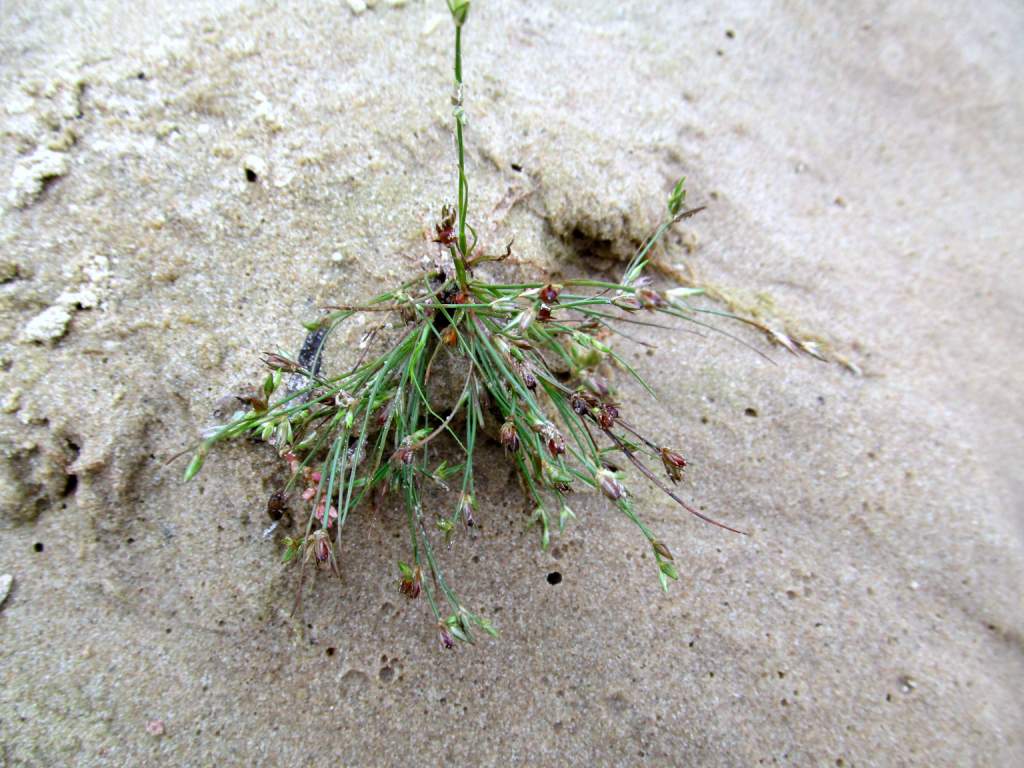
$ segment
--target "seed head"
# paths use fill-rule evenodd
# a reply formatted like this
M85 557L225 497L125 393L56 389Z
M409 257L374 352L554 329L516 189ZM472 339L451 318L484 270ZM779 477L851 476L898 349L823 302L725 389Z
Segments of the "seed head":
M668 560L674 560L674 559L668 547L658 540L654 540L651 542L653 550L660 556Z
M582 390L577 390L569 396L570 405L575 413L580 416L584 416L593 408L600 404L596 396Z
M668 304L663 296L657 291L647 288L640 288L636 293L636 298L645 309L652 310L664 307Z
M439 630L438 634L440 646L444 650L452 649L454 646L454 638L450 630L444 623L439 625Z
M506 451L515 452L520 448L520 442L517 429L513 419L510 416L504 423L499 431L499 439Z
M669 478L674 483L678 483L683 477L683 470L688 465L683 456L678 453L667 448L662 448L660 452L661 458Z
M549 284L540 291L539 296L542 302L550 305L558 302L559 294L559 289L551 284Z
M548 451L553 458L565 453L566 447L566 443L564 438L552 425L546 425L542 433L545 440Z
M532 392L535 392L538 384L536 377L530 369L525 365L520 364L518 367L519 372L523 382L524 386Z
M613 501L617 501L621 499L625 496L626 492L625 488L612 472L603 468L597 471L597 478L599 486L606 497Z
M419 596L421 589L420 582L409 579L403 579L400 583L400 592L410 599L415 599Z
M445 205L442 209L442 221L435 225L435 237L433 241L447 247L452 245L456 242L455 231L455 223L456 215L454 210L450 205Z
M475 524L473 514L474 498L469 494L463 494L460 503L460 510L466 525L472 528Z
M401 593L410 599L416 599L419 595L421 591L422 572L420 568L416 567L411 576L407 576L402 579L399 586Z
M448 5L454 21L457 27L464 26L470 7L470 0L448 0Z
M601 427L606 430L610 429L614 426L616 418L620 415L617 408L613 403L603 403L597 415L598 421Z
M317 562L320 563L327 562L330 556L330 544L327 538L324 536L315 538L313 546L314 556Z
M297 372L304 369L298 363L282 355L275 353L265 352L266 357L262 360L270 369L291 373Z

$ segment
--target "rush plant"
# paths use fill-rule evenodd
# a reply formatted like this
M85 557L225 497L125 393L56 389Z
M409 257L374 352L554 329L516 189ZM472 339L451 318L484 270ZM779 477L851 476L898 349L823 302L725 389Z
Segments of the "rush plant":
M681 480L687 462L677 450L642 434L612 397L598 367L617 366L651 389L615 350L624 325L653 325L652 314L704 325L685 298L700 291L678 288L667 295L654 289L643 273L652 250L673 224L702 210L685 207L684 179L677 183L668 198L663 222L638 250L617 282L589 279L495 283L477 274L482 264L509 256L511 243L502 255L484 255L469 219L469 190L465 170L462 47L469 0L447 0L454 24L454 127L457 152L457 207L444 207L433 237L445 255L444 264L362 304L330 307L312 324L300 355L267 354L264 361L270 370L262 387L228 423L207 430L184 476L194 478L213 446L230 439L255 437L272 445L289 467L289 482L267 504L272 519L282 518L290 496L300 496L307 512L301 534L284 538L283 560L299 563L304 577L309 562L338 572L347 520L360 505L383 493L395 493L404 503L408 532L408 562L398 562L398 589L409 598L424 597L433 615L442 647L473 639L476 630L496 633L490 622L465 605L439 566L435 548L461 525L473 526L478 502L474 478L475 450L487 435L498 440L518 473L543 548L548 546L552 529L575 517L569 503L573 490L594 489L637 526L649 545L664 589L678 576L670 549L643 521L617 467L630 465L691 515L731 531L740 532L706 516L685 501L672 487ZM362 313L386 313L392 320L349 370L335 374L321 373L324 344L343 324ZM450 403L440 412L431 391L431 371L441 356L452 356L459 384ZM426 483L451 489L447 515L427 513L421 496ZM439 459L441 443L460 457L454 464Z

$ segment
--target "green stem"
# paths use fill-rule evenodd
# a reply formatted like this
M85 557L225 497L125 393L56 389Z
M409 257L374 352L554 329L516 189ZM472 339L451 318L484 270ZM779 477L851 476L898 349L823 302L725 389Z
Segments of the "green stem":
M453 255L458 283L461 289L465 290L467 285L466 272L467 247L466 220L468 209L468 184L465 173L464 152L464 137L462 105L462 64L461 25L455 24L455 54L454 67L456 106L455 115L458 169L458 235L457 252L453 248Z

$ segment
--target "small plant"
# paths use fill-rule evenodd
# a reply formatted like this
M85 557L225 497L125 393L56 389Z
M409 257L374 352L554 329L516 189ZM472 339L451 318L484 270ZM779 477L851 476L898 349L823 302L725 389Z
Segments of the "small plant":
M477 507L474 473L475 448L486 433L498 440L517 471L544 549L555 526L560 532L573 517L569 495L579 487L597 490L637 526L650 545L663 589L678 576L670 549L643 523L617 466L628 463L690 514L727 530L739 532L700 513L674 491L687 463L675 449L642 435L614 399L597 368L618 365L651 390L614 348L625 324L651 325L650 314L700 322L684 298L700 291L678 288L666 295L652 288L643 273L651 251L673 224L703 209L684 207L686 191L681 179L668 198L664 220L626 266L621 282L581 279L500 284L476 276L476 267L511 255L511 244L498 256L483 254L469 220L469 192L464 163L465 115L462 96L462 32L469 10L469 0L447 0L455 26L453 111L458 165L457 206L444 208L433 237L447 257L444 268L420 275L362 305L332 307L312 325L298 358L268 352L264 361L270 370L263 386L227 424L208 429L184 475L187 481L197 474L212 446L235 437L255 437L273 445L288 466L290 479L268 502L268 512L275 522L286 515L288 494L297 493L309 508L302 534L285 538L283 560L301 563L299 599L308 563L338 571L345 524L354 509L384 493L399 493L405 504L410 549L407 562L398 562L398 589L412 600L423 594L433 614L442 647L472 640L476 629L495 635L491 622L466 607L438 565L434 539L451 537L459 525L473 526ZM390 313L393 329L372 341L352 368L338 375L321 374L324 343L344 323L360 313ZM430 389L432 368L441 355L454 357L461 382L451 405L439 413ZM449 515L435 516L425 511L420 495L427 482L453 489ZM461 459L453 464L439 458L442 439Z

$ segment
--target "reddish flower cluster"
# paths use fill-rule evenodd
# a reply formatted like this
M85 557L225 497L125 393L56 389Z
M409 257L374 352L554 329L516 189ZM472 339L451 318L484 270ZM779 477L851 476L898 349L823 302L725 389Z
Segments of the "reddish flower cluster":
M422 572L418 566L414 572L412 577L403 578L400 583L399 588L401 593L410 599L416 599L419 595L421 591Z
M330 544L326 536L320 536L314 539L313 546L314 557L318 563L323 563L328 561L330 557Z
M539 291L539 298L546 304L550 305L558 302L559 298L559 289L551 284L549 284Z
M525 387L532 392L536 392L538 383L535 376L528 366L519 362L516 366Z
M611 429L614 425L616 420L619 416L619 412L617 406L611 403L602 403L596 417L601 427L606 430Z
M322 477L321 472L314 470L307 466L302 468L301 462L297 455L292 452L286 452L282 457L288 464L289 468L293 475L301 473L305 487L300 497L305 501L310 501L316 498L320 488ZM338 517L338 509L332 505L328 507L325 498L321 498L313 514L322 527L324 522L326 508L327 527L331 527ZM283 511L284 497L282 492L277 492L268 503L268 513L274 520L279 519ZM318 559L320 552L315 548ZM273 517L276 511L277 518Z
M636 293L636 297L640 305L644 308L652 311L667 306L667 303L663 296L658 292L648 288L640 288Z
M456 216L455 212L451 207L446 205L442 210L442 221L435 225L435 236L434 241L445 247L449 247L455 244L456 240L455 226Z
M662 448L660 453L663 464L669 477L673 483L677 483L683 478L683 471L687 464L683 456L678 453L667 448Z
M565 453L566 447L566 442L564 437L550 424L543 424L539 430L542 438L545 442L549 454L554 458Z
M499 440L507 452L516 452L520 446L520 441L515 423L511 416L503 424L499 431Z

